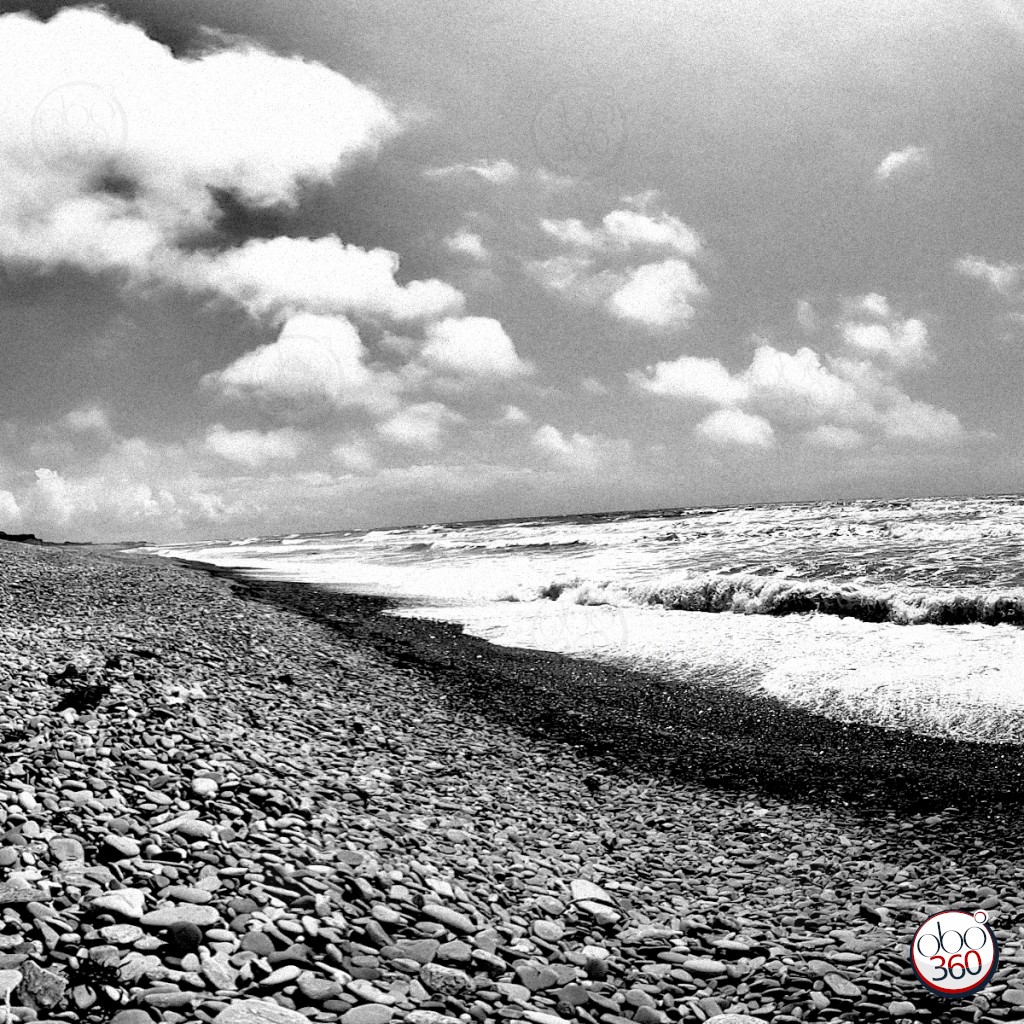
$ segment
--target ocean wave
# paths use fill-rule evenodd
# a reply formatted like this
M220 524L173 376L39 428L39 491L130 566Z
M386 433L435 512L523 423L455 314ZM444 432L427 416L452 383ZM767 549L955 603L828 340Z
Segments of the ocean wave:
M577 579L553 581L535 590L534 599L565 600L578 604L606 604L660 607L667 610L783 616L813 613L853 618L869 622L890 622L903 625L959 625L975 623L1024 625L1024 588L1007 591L962 590L892 589L741 574L727 576L710 574L643 585L625 585ZM508 595L504 600L523 600Z

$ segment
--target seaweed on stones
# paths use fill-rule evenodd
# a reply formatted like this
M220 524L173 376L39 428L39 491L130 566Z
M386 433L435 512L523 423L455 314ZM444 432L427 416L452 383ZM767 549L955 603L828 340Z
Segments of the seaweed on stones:
M70 708L80 712L93 709L98 706L104 697L109 696L111 688L109 684L102 683L82 686L73 686L61 700L56 707L56 711L60 712Z

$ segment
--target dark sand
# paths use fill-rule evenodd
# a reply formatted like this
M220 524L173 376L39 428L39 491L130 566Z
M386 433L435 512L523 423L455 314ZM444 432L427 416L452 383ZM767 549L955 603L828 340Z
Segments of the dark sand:
M295 585L245 583L136 559L0 543L0 768L0 987L7 971L19 1020L115 1020L120 1024L313 1020L363 1024L525 1019L537 1024L692 1021L730 1010L764 1020L1019 1020L1024 993L1017 750L928 741L875 729L849 729L732 691L660 686L574 659L495 648L442 624L381 616L382 601L331 595ZM1003 966L985 991L953 1006L929 998L908 967L908 938L926 914L952 906L987 907L1003 947Z

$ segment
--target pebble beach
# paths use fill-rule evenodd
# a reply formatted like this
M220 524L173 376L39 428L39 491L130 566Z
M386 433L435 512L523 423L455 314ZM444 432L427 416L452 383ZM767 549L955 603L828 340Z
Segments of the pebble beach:
M569 658L495 649L444 624L381 616L383 603L284 584L254 583L131 555L0 542L0 1020L184 1024L437 1023L502 1021L667 1024L686 1022L1014 1020L1024 1015L1024 896L1016 748L925 740L892 731L853 728L730 692L669 692ZM992 983L968 1000L942 1001L929 996L908 965L909 937L928 914L955 907L986 909L1003 954Z

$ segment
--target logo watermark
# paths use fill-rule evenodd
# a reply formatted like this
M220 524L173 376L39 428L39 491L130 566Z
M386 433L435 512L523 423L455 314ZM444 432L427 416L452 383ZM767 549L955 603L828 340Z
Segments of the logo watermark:
M988 984L998 965L999 953L997 941L988 925L985 911L979 910L973 914L952 910L938 913L926 919L915 932L911 947L911 964L919 980L932 993L948 998L960 998L972 995Z
M87 81L68 82L52 90L38 104L32 119L32 138L35 149L43 160L52 164L89 161L111 156L124 142L127 132L127 119L124 111L111 89Z
M559 90L547 98L536 111L532 125L532 137L537 156L548 167L567 174L584 176L598 174L610 168L619 158L627 140L627 121L623 109L610 94L595 88L574 87Z

